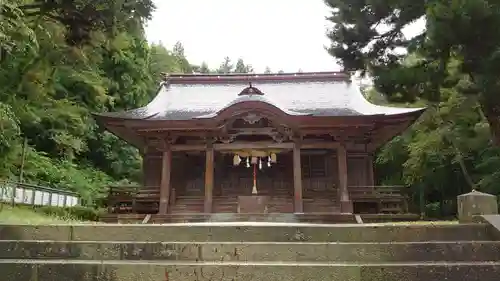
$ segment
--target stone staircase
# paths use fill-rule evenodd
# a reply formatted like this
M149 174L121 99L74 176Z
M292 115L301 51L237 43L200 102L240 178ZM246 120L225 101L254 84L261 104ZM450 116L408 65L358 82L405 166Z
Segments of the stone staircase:
M288 280L301 281L441 281L448 280L481 281L500 280L500 242L493 240L493 232L487 224L453 225L333 225L265 223L201 223L196 224L146 225L88 225L20 226L8 225L0 226L0 280L11 281L196 281L202 280L219 281L284 281Z
M238 205L238 200L237 196L215 196L213 199L213 213L237 213Z
M327 198L306 198L304 199L303 200L303 208L305 213L340 213L340 207L336 200L335 199Z
M171 214L196 214L203 213L204 207L204 196L179 196L171 207ZM235 195L226 195L222 196L213 196L213 213L237 213L238 209L238 197ZM287 194L288 195L271 195L268 204L269 209L268 210L269 213L293 213L294 209L292 196ZM332 212L333 209L321 208L319 212Z
M270 199L268 203L268 213L290 213L290 214L294 212L294 206L293 197L288 195L284 195L286 196L274 196L270 197Z
M170 208L170 212L174 214L179 214L186 213L184 214L199 213L203 213L204 207L204 197L202 196L178 196L180 197L176 198L175 202Z

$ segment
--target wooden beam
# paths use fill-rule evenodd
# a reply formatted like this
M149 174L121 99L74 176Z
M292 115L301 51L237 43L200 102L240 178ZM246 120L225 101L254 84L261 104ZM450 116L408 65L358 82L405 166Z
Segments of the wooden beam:
M213 145L214 150L234 150L255 149L293 149L293 143L286 143L258 142L253 143L249 142L250 143L231 143L227 144L223 143L218 143ZM204 144L179 144L177 145L173 145L171 148L172 151L204 151L208 147Z
M314 142L308 142L304 141L301 145L301 149L337 149L340 145L340 143L336 142L329 141L321 142L316 141Z
M161 177L160 190L160 194L159 215L163 215L168 213L168 208L170 193L171 163L172 153L169 147L168 143L164 152L163 151L162 164Z
M294 187L294 213L303 213L303 205L302 177L301 160L301 156L300 152L301 148L299 142L296 142L293 147L293 165Z
M339 189L340 197L341 213L353 213L353 207L352 202L349 197L348 188L348 172L347 153L345 145L340 145L337 150L338 171L339 181Z
M217 150L234 150L257 149L291 149L295 146L294 145L293 143L284 143L264 142L250 142L246 143L227 143L229 144L220 143L214 144L214 149Z
M214 144L214 150L233 150L256 149L293 149L293 143L286 143L264 142L255 142L241 143L235 142L237 143L228 143L230 144L220 143ZM339 147L339 143L335 142L306 142L302 144L301 149L335 149ZM206 149L206 145L202 144L180 144L176 145L172 145L171 150L174 151L203 151Z
M203 144L176 144L178 145L173 145L171 149L173 150L171 151L202 151L206 150L207 146Z
M206 156L205 179L205 188L204 209L204 213L212 213L213 199L214 176L214 150L212 144L209 144L206 150Z

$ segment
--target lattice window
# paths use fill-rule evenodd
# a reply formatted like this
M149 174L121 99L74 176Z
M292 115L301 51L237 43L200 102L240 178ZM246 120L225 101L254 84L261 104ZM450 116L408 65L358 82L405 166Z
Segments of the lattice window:
M325 177L328 175L328 168L327 159L325 155L302 155L301 159L302 169L302 175L304 178Z

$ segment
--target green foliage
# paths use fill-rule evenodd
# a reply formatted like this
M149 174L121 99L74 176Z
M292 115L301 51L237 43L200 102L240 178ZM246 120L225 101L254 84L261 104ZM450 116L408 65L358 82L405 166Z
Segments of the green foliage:
M332 10L330 20L335 26L328 34L332 42L329 52L340 60L348 71L370 72L373 76L377 89L395 102L412 102L422 98L435 103L446 99L440 89L454 86L460 95L475 95L490 126L494 142L500 146L500 97L498 90L500 83L500 28L500 2L495 0L445 0L417 1L403 0L389 1L367 0L356 1L346 0L324 0ZM422 19L426 20L426 29L420 34L405 36L404 29L416 21ZM407 53L412 56L409 63ZM449 67L450 63L455 64L453 68ZM400 52L403 48L408 52Z
M347 0L325 0L332 13L329 19L335 27L327 33L331 41L329 52L338 59L348 71L360 71L373 77L375 89L366 93L369 99L378 103L387 102L378 95L383 94L391 104L427 102L429 109L419 121L405 134L393 140L379 151L377 161L377 174L381 184L407 184L412 186L413 198L418 198L419 188L423 187L427 204L426 211L430 216L447 216L453 213L456 196L474 188L500 196L500 189L497 184L500 178L500 96L498 92L500 81L500 28L500 2L493 0L443 0L420 1L400 0L390 1L368 0L353 1ZM426 28L422 33L405 36L404 29L418 20L425 20Z
M35 17L56 22L64 27L69 32L65 38L70 45L78 45L92 41L92 32L97 31L102 31L113 37L117 31L122 31L131 28L136 28L137 25L150 18L154 5L152 0L144 0L140 1L134 0L76 0L72 1L56 0L32 0L17 7L23 12L23 16L30 17Z
M0 178L4 177L8 177L9 174L11 174L11 167L9 163L14 159L17 151L17 146L15 146L19 144L19 136L20 130L19 125L19 121L10 106L0 102Z
M219 67L216 72L218 73L225 74L232 73L234 69L234 65L233 65L231 60L229 57L225 57L224 60Z
M461 95L453 88L442 90L441 95L447 99L430 108L418 122L402 135L392 140L378 152L376 168L379 184L396 185L400 184L412 186L412 197L418 206L419 190L423 185L427 204L426 211L430 217L448 217L455 213L456 196L476 189L500 196L500 189L497 183L500 178L500 149L490 144L491 136L486 119L482 114L478 103L474 98Z
M156 92L160 71L183 70L188 64L180 49L183 45L177 44L177 53L171 52L160 45L149 46L145 38L142 23L149 18L152 11L152 1L78 1L0 1L0 125L0 178L17 178L20 172L23 139L28 138L23 177L25 181L78 192L86 200L91 202L98 198L106 186L121 181L136 182L140 180L141 157L138 151L113 135L98 128L91 116L92 112L127 110L145 105Z
M44 206L39 207L35 207L35 211L46 215L53 216L69 220L84 221L99 221L100 216L102 216L106 212L103 210L86 207L79 206L71 207L64 207Z
M237 61L234 71L236 73L252 73L253 71L253 69L251 65L246 65L243 60L244 59L239 58Z
M90 113L95 112L127 110L143 106L153 98L156 93L161 72L190 73L196 69L185 57L183 45L178 41L171 51L161 44L148 44L144 36L143 23L150 18L153 8L152 0L133 1L113 0L46 1L42 0L23 1L19 0L10 1L0 0L0 179L18 179L22 165L24 181L79 193L86 202L99 203L106 186L118 183L136 183L141 181L141 157L139 151L112 134L98 127ZM46 212L62 212L61 216L69 214L77 218L90 219L90 210L74 215L75 209L55 211L51 209ZM24 167L21 160L24 139L27 139ZM198 67L200 72L207 73L212 72L205 63ZM242 66L246 69L252 69L241 61Z

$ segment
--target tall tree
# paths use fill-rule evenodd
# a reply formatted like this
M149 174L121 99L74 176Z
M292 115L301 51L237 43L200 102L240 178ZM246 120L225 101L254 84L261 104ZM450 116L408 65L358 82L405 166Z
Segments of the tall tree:
M210 70L207 63L206 62L202 62L201 66L200 64L199 72L202 73L207 74L205 73L210 73Z
M234 71L236 73L246 73L247 71L246 65L245 64L243 60L244 59L239 58L236 63L236 65Z
M177 63L180 67L181 72L184 73L192 73L193 69L191 65L185 56L185 52L183 44L180 42L176 42L175 46L174 44L172 55L176 58Z
M271 68L268 66L266 66L264 73L267 74L271 74L272 72Z
M234 71L236 73L251 73L254 71L252 66L249 64L245 64L242 58L239 58L237 61Z
M488 121L495 144L500 146L500 96L499 92L500 80L500 28L500 2L495 0L450 0L412 1L406 0L384 1L362 0L358 1L346 0L324 0L331 9L330 21L334 23L334 27L327 35L333 41L328 51L341 61L347 71L369 71L373 77L377 89L388 96L390 100L399 102L423 99L436 102L442 99L441 87L457 84L460 94L472 96L480 103L482 110ZM421 33L411 37L403 35L403 30L418 20L426 20L426 29ZM464 79L451 79L448 66L454 58L457 62L456 69ZM406 53L397 51L402 48L417 56L414 63L405 63Z
M23 178L27 181L75 191L88 198L96 197L110 184L121 182L140 182L141 158L139 151L112 134L99 127L91 116L91 112L121 111L144 106L157 93L160 72L190 72L193 67L186 58L183 45L178 42L171 51L160 43L148 45L142 24L148 19L151 10L141 10L149 1L126 0L94 1L30 0L0 0L0 179L17 178L20 172L22 147L26 138L26 162L23 166ZM208 67L205 63L199 68L209 72ZM72 25L80 21L81 25Z
M150 71L157 80L161 77L161 73L165 72L168 73L182 73L183 71L182 67L179 64L179 59L160 42L159 44L153 43L150 48Z
M217 73L226 74L230 73L233 71L234 67L230 58L229 57L225 57L223 62L221 64L217 70Z
M151 14L154 8L153 0L90 0L77 0L73 1L55 0L40 0L28 1L14 0L25 17L35 17L49 20L57 22L61 24L67 29L68 33L66 40L71 44L78 44L90 42L92 32L99 31L103 31L112 35L118 31L122 31L136 26L136 22L143 22L151 18ZM3 17L9 18L14 14L6 13L2 13ZM3 0L0 5L4 6Z
M5 55L0 60L0 147L0 177L9 178L19 173L19 152L24 136L28 141L24 178L29 181L42 182L61 188L71 189L90 196L114 180L122 179L137 180L140 163L138 152L111 134L102 132L89 116L91 112L107 110L121 110L141 106L148 101L153 82L150 72L150 50L144 37L142 23L145 18L136 18L133 11L129 13L119 5L109 1L107 6L96 7L103 12L107 10L117 16L111 26L101 26L96 22L87 35L80 33L82 27L71 28L64 19L66 14L57 15L52 11L41 11L41 5L62 5L68 10L73 3L74 12L83 18L91 7L80 1L65 2L51 1L35 1L32 6L26 6L25 1L9 1L8 5L0 1L0 48ZM93 20L96 14L86 20ZM77 38L75 34L83 35Z
M254 70L252 65L251 64L247 64L245 67L245 73L254 73Z

